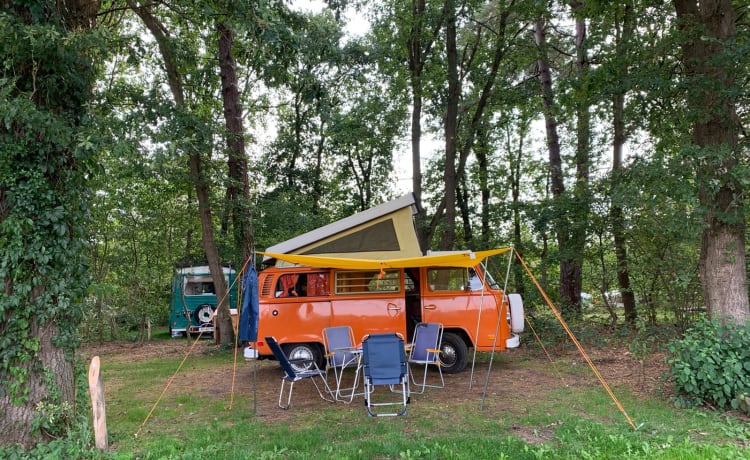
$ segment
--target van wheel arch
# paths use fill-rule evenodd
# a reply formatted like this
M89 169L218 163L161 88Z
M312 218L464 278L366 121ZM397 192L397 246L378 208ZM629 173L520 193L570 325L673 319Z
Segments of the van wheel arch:
M469 356L469 348L465 339L460 333L449 331L445 331L443 335L440 347L441 351L440 358L443 373L452 374L463 371L467 367Z
M316 343L288 343L281 346L290 361L298 359L313 360L319 369L324 369L324 358L321 345ZM310 368L310 365L302 366L296 365L292 363L293 368L297 371L302 371Z

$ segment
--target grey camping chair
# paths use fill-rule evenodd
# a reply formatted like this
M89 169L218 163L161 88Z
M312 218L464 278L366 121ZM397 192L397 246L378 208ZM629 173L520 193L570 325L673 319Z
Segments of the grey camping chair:
M442 338L443 328L441 323L429 323L423 322L416 325L408 361L411 379L414 386L422 390L412 392L417 393L423 393L427 387L436 388L443 388L445 387L440 358L440 346ZM427 384L428 367L431 365L436 366L439 374L440 384ZM422 382L420 383L415 380L415 375L411 368L412 365L424 366L423 373Z
M348 326L336 326L323 329L323 336L326 353L326 373L333 369L335 383L334 398L338 401L351 402L355 394L359 380L360 366L361 350L357 349L354 340L352 329ZM354 374L354 379L351 386L342 386L342 382L344 371L349 367L355 369Z

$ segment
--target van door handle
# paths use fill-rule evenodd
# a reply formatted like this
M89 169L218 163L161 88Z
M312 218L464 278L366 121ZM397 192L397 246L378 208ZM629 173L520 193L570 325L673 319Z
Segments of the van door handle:
M434 310L436 309L436 305L432 304L428 304L430 305L424 305L424 307L423 308L427 310Z
M401 307L395 304L391 303L389 303L387 309L390 311L400 311L401 309Z

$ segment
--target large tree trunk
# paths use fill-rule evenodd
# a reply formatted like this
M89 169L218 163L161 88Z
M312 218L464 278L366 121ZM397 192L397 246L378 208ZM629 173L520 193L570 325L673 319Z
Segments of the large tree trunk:
M227 188L230 201L229 206L232 210L234 228L235 242L241 253L242 263L251 255L253 240L251 221L251 215L247 169L247 159L245 153L245 140L236 64L232 54L232 48L234 40L232 31L226 24L219 22L217 26L219 37L219 51L218 55L222 90L222 97L227 134L229 183ZM218 330L215 334L215 339L221 344L232 342L234 333L230 315L224 303L220 303L217 319Z
M75 379L72 359L77 337L76 330L82 309L76 297L85 295L86 271L81 260L84 239L81 208L89 162L84 149L76 151L73 143L89 102L94 78L94 67L76 44L81 42L81 37L71 38L72 34L83 33L94 25L99 5L96 1L4 2L3 40L15 28L17 53L0 57L3 65L13 69L14 81L3 82L3 109L4 123L0 124L0 156L3 166L0 183L0 265L6 268L0 281L0 334L3 338L0 350L0 446L19 445L28 449L38 442L65 435L75 415ZM69 418L52 424L53 432L34 430L34 420L51 416L44 407L52 407ZM5 108L14 106L24 108L17 114Z
M682 60L687 80L688 105L693 115L693 143L700 149L702 158L696 172L700 188L699 199L705 215L700 258L700 269L705 303L711 315L725 323L744 324L750 316L748 297L745 249L745 218L743 214L743 186L732 174L742 149L738 144L739 120L737 116L734 99L738 93L735 82L735 65L745 65L727 56L727 45L735 39L735 15L731 0L674 0L680 30L683 35Z
M616 197L617 193L612 193L612 202L610 212L611 226L615 251L617 280L623 303L625 321L634 327L637 317L635 298L630 282L627 253L627 241L625 235L625 225L623 209ZM616 190L620 180L622 165L622 151L626 140L624 106L625 108L625 90L613 95L613 133L612 190ZM618 67L621 81L627 79L628 60L626 54L627 44L631 41L633 32L632 23L632 5L628 1L622 7L622 22L617 21L616 32L616 49L617 59L625 59Z
M52 404L58 404L67 403L73 406L75 399L75 383L73 365L65 356L65 351L51 342L60 337L60 329L54 322L48 321L41 325L32 324L32 335L39 338L39 349L36 362L18 363L17 367L24 372L28 372L28 394L26 404L17 405L12 403L7 395L0 396L0 410L4 414L0 419L0 445L18 444L28 447L35 442L45 440L48 433L42 432L34 434L31 429L34 418L40 416L37 410L37 404L46 401ZM53 401L49 400L51 392L59 392L59 401ZM48 376L53 379L50 383Z

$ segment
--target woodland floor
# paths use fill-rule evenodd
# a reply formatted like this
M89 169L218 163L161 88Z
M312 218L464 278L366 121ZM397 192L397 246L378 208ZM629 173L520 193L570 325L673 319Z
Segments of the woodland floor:
M492 369L487 378L491 355L484 353L480 354L474 369L472 386L468 385L471 375L471 363L465 372L445 376L446 388L440 393L443 400L447 394L451 403L424 405L426 411L451 411L451 405L480 403L484 410L521 416L525 414L530 401L534 401L551 389L592 387L601 385L579 351L568 348L549 351L550 358L538 348L523 347L498 353L492 359ZM255 405L256 415L266 420L283 420L294 416L295 411L283 411L276 408L281 371L276 362L266 360L246 362L238 349L236 371L230 365L210 373L193 371L187 365L170 390L179 393L198 390L226 400L232 389L233 372L235 394L247 396ZM663 378L667 368L664 354L652 354L643 362L634 358L628 350L623 348L587 349L586 352L600 374L612 389L627 387L638 400L650 397L665 399L671 395L671 384ZM85 345L81 350L82 358L89 359L97 354L102 361L102 370L106 369L107 363L139 361L154 358L174 358L176 368L188 352L198 355L216 351L217 347L212 340L199 340L190 351L190 342L183 338L158 340L141 344L118 342ZM294 403L296 412L328 403L318 398L312 385L300 384L295 386ZM553 437L553 427L526 427L513 425L514 434L530 443L545 443ZM107 381L105 372L104 389L111 391L128 382ZM416 395L420 398L434 398L433 394ZM508 399L509 389L514 396Z

